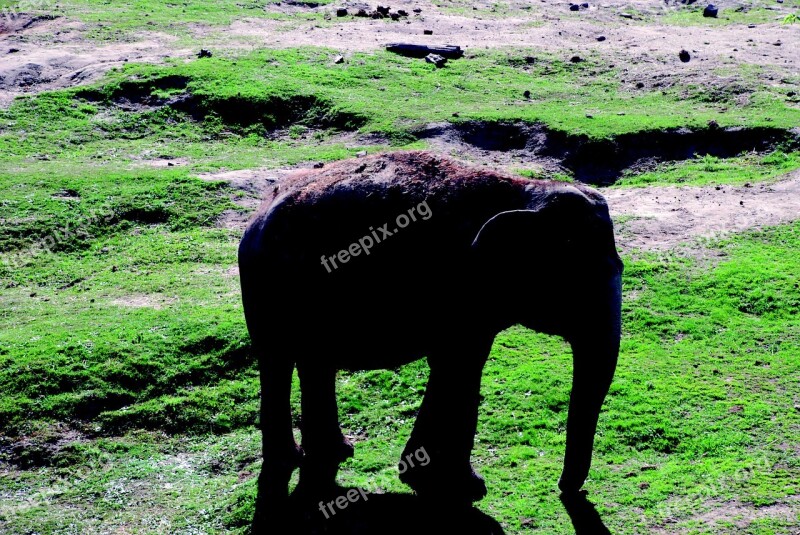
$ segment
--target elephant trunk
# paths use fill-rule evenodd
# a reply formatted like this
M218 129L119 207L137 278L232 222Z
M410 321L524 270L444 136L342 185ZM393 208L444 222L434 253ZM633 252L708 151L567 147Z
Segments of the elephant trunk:
M569 338L573 352L573 378L567 423L566 447L563 471L558 486L564 494L577 492L586 480L590 467L595 433L601 407L607 394L615 372L619 351L621 324L621 288L620 275L611 280L603 297L587 308L592 313L580 327L581 332Z

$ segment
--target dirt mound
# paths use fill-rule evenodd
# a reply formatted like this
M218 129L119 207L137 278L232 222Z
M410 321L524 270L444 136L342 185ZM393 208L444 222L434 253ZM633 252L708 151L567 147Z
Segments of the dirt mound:
M478 151L477 159L492 160L492 152L506 152L519 164L537 164L546 168L569 170L577 180L594 185L609 185L619 178L625 170L651 166L656 163L689 159L699 156L708 155L724 158L751 151L762 152L771 151L778 147L792 149L800 147L800 129L788 130L764 127L751 127L721 128L713 124L705 128L684 128L643 131L596 139L552 129L540 124L471 121L458 123L443 123L431 125L416 133L419 137L430 141L436 150L469 157L471 152Z
M223 96L205 93L194 93L189 89L190 79L183 76L168 75L141 80L128 80L111 87L81 90L76 93L76 97L90 101L119 107L128 111L141 111L163 107L168 107L186 113L196 120L203 121L212 116L218 117L227 127L234 130L260 125L269 132L297 124L315 128L330 128L342 130L354 130L365 124L368 120L360 115L338 109L330 101L311 95L293 95ZM169 97L159 96L159 92L177 92Z

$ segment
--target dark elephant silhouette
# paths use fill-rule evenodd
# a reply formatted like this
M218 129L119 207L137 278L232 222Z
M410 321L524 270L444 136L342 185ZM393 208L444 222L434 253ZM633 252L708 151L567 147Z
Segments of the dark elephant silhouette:
M249 224L239 246L239 266L244 310L253 348L260 364L263 457L253 529L263 531L275 516L285 512L291 471L300 466L300 479L294 494L310 498L334 494L337 466L354 452L340 430L335 390L336 370L392 368L425 357L430 367L429 382L401 463L423 453L429 462L408 463L400 476L421 498L469 504L487 493L483 479L471 468L470 459L477 422L481 373L496 334L515 324L565 338L572 346L574 369L568 417L564 467L558 485L564 493L577 493L588 475L598 415L615 371L619 348L622 263L616 251L612 225L604 198L596 190L582 185L508 177L485 169L474 169L428 152L406 151L373 155L297 172L272 192ZM293 439L290 403L291 376L296 365L301 382L302 448Z

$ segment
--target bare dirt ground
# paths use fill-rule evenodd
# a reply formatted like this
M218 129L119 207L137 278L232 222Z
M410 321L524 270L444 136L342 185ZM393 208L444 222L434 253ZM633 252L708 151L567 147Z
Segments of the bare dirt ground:
M665 250L699 237L711 237L744 230L789 222L800 218L800 171L795 171L780 178L778 182L747 187L716 186L704 187L685 187L609 188L603 190L613 218L620 221L617 225L617 242L622 249L635 248L653 250Z
M353 13L358 7L374 5L344 2L312 9L283 4L266 7L285 16L281 20L245 18L225 27L194 25L190 33L205 48L238 50L303 46L323 46L345 53L381 49L386 43L402 41L423 44L460 44L466 51L505 47L527 47L569 57L577 54L599 56L621 68L621 81L635 89L680 85L689 80L714 88L746 83L733 67L743 64L759 65L756 76L770 83L787 83L798 74L800 39L796 26L772 22L752 25L726 24L720 26L659 24L674 8L667 2L608 0L577 11L569 11L569 3L515 1L503 2L476 1L435 4L427 0L391 2L392 8L408 10L409 17L401 20L336 17L335 8L345 6ZM178 36L142 31L135 42L99 42L88 39L88 25L68 18L20 13L13 17L0 16L0 106L7 106L17 95L90 83L111 68L127 61L159 63L170 57L189 59L198 51L177 47ZM754 2L733 2L723 4L720 18L739 9L752 9ZM324 13L325 22L292 19L291 15L302 11ZM777 3L767 6L777 19L792 12L792 6ZM693 58L687 63L681 62L677 54L685 48Z
M171 46L177 38L163 34L140 35L140 41L102 44L88 42L85 36L86 28L84 24L59 18L52 19L22 14L12 19L0 17L0 107L6 107L18 96L56 89L88 84L98 79L110 69L128 62L159 63L170 57L191 55L191 51L178 49Z

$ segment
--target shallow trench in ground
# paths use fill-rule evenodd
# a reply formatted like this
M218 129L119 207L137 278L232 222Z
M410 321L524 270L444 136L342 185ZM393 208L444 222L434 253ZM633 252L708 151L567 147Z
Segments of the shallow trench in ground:
M792 150L800 147L800 129L784 130L773 128L724 128L714 127L632 133L599 140L551 130L544 126L519 123L464 122L429 125L414 133L421 139L426 140L434 151L450 155L471 165L482 164L504 171L513 166L535 165L547 170L569 171L579 180L599 187L606 198L615 224L619 249L667 250L700 237L710 237L793 221L800 218L800 170L789 173L773 181L743 186L658 186L623 188L608 187L627 170L645 169L659 162L678 161L708 154L723 158L751 151L766 152L780 147ZM247 193L235 201L242 206L242 211L229 211L220 219L220 225L242 230L264 194L280 184L294 169L247 169L202 175L204 179L226 181L234 188Z

